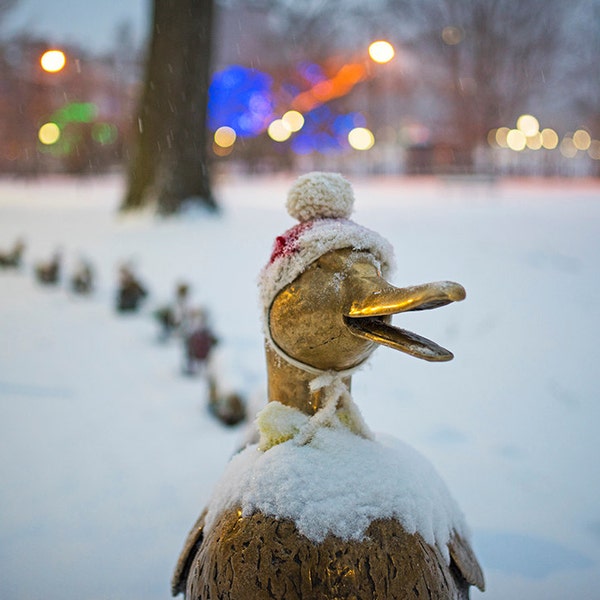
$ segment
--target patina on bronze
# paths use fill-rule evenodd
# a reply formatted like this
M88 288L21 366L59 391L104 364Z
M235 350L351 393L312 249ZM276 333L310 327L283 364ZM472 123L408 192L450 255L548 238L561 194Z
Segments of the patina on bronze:
M448 565L438 549L426 544L420 535L408 532L394 518L372 521L362 541L343 540L331 535L317 545L298 532L293 522L257 513L244 518L240 509L222 513L205 537L203 514L190 533L180 557L172 583L173 595L184 592L187 600L226 598L233 600L279 599L283 600L384 599L389 600L414 598L447 600L468 598L471 584L484 589L483 574L470 545L456 533L449 543L451 561ZM268 310L268 340L266 347L269 398L312 415L321 407L324 390L311 391L310 383L318 372L337 370L350 390L352 369L363 363L378 345L385 345L425 360L442 361L452 360L452 353L427 339L391 325L391 316L403 312L436 308L465 298L465 291L458 283L438 282L406 288L395 288L382 278L375 259L367 252L347 248L326 253L313 263L294 281L277 294Z

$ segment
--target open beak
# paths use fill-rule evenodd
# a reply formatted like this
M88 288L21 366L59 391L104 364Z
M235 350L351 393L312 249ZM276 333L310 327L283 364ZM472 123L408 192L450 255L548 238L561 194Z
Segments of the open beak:
M388 317L403 312L434 309L450 303L463 300L466 296L464 288L458 283L446 281L429 283L405 288L396 288L379 278L363 278L355 287L353 297L359 299L352 302L344 317L345 323L353 335L396 349L421 359L436 362L450 361L454 356L451 352L432 341L409 331L392 326Z

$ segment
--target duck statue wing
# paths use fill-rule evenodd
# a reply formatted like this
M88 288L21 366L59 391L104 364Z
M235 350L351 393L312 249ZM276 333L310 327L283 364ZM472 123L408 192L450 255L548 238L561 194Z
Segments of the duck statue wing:
M180 554L171 582L171 590L173 597L181 593L185 593L187 580L192 563L204 539L204 526L207 510L205 509L198 518L187 537L183 548Z
M469 543L455 532L448 545L450 554L451 560L465 580L470 584L475 586L483 592L485 588L484 576L481 568Z

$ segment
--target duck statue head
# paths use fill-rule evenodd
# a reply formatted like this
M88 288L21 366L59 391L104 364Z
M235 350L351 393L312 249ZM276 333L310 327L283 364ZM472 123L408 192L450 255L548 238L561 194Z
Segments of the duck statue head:
M184 592L187 600L221 597L249 600L268 597L290 600L305 598L468 598L471 584L484 589L483 574L468 541L469 534L462 515L438 475L424 458L398 441L381 440L369 430L351 396L351 377L380 344L424 360L435 362L452 360L452 353L429 339L391 325L392 315L409 311L433 309L464 299L466 291L457 283L445 281L400 288L387 283L394 263L392 246L380 235L350 220L355 198L349 181L335 173L313 172L298 178L288 193L287 210L300 222L276 239L270 259L260 274L259 283L265 340L269 401L255 419L260 438L233 458L208 505L189 534L174 575L172 593Z

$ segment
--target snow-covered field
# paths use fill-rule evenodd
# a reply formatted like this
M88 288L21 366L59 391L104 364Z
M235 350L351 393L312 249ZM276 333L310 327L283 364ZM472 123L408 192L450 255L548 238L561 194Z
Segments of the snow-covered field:
M155 600L169 598L169 579L183 541L239 442L242 429L226 429L207 413L203 379L181 375L181 351L176 340L161 345L151 311L171 298L177 280L191 281L194 301L208 307L232 384L250 396L264 393L265 377L255 278L268 257L274 238L294 223L283 209L289 178L219 180L215 188L225 209L220 217L194 214L162 221L148 216L117 216L123 184L119 177L91 180L0 181L0 249L6 249L22 234L28 243L23 268L0 271L0 598L10 600ZM395 435L418 449L434 464L466 514L487 580L488 592L472 591L472 598L548 600L600 598L600 410L597 363L600 334L600 184L582 181L486 182L352 178L357 199L354 220L386 236L396 249L398 268L392 282L399 286L444 279L459 281L467 290L467 301L438 310L395 317L395 321L450 348L457 358L446 364L425 363L382 347L353 379L353 395L371 429ZM113 308L117 269L122 260L131 260L152 293L140 314L118 316ZM80 256L88 257L97 268L98 286L91 298L73 296L65 281ZM41 287L33 279L33 265L59 247L63 250L66 277L57 288Z

